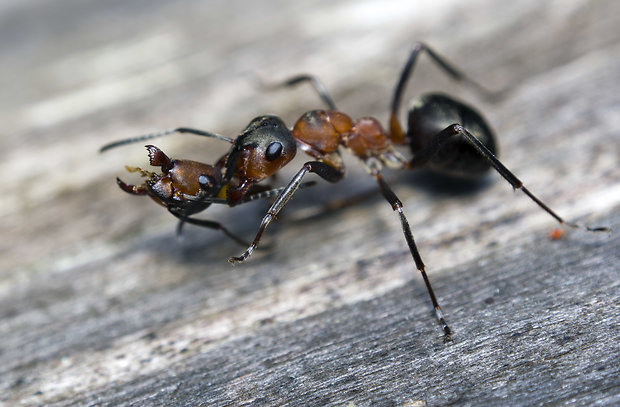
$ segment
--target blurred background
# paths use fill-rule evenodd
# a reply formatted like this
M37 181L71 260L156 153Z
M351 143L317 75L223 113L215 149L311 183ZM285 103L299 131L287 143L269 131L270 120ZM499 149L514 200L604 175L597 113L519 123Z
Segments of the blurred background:
M117 189L114 177L138 181L124 170L124 165L148 166L143 142L99 154L97 149L110 141L179 126L193 127L235 137L255 115L275 113L291 124L305 111L324 106L309 87L272 91L259 89L258 80L274 83L299 73L312 73L322 79L341 110L355 117L375 116L385 123L393 87L414 41L423 41L490 89L512 89L504 101L491 105L467 88L452 82L422 55L405 99L432 89L452 94L480 108L499 135L502 159L542 198L568 218L608 224L620 201L617 130L620 123L620 14L618 1L501 1L484 0L384 1L161 1L7 0L0 2L0 173L3 179L0 204L0 402L31 404L83 400L112 385L120 386L147 372L159 372L185 360L181 349L204 353L218 342L252 333L260 320L294 321L334 307L376 297L412 280L411 265L397 218L381 198L307 223L280 222L268 230L265 242L274 246L246 265L231 269L225 259L241 250L216 232L188 227L183 241L175 238L175 219L147 198L132 197ZM485 249L529 240L523 231L544 233L555 223L493 175L480 193L451 195L411 176L390 173L432 273L478 258ZM375 188L358 163L349 160L347 181L300 192L291 210ZM212 162L228 148L224 143L188 136L173 136L154 143L173 157ZM237 208L211 207L205 217L219 220L243 236L252 237L267 206L261 202ZM143 338L150 333L175 338L174 357L162 357L147 367L131 361L146 358L158 345ZM432 334L434 327L422 286L418 286L421 308L417 319ZM335 272L339 279L324 289L309 289ZM304 161L302 156L277 181L283 184ZM352 269L365 262L376 264L362 277ZM132 354L116 364L119 354Z

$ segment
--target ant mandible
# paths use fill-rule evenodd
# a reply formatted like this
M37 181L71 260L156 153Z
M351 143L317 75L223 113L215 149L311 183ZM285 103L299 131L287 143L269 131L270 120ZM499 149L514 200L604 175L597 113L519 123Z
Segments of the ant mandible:
M306 185L302 180L307 173L314 173L332 184L344 178L345 171L340 152L342 146L360 159L368 173L375 179L383 196L398 214L405 239L417 269L422 276L446 341L450 341L452 334L431 285L400 200L386 182L381 172L384 166L409 170L426 167L456 176L479 176L493 168L515 189L520 189L541 208L562 224L594 232L610 230L605 227L589 227L567 222L527 189L522 182L496 158L497 149L494 134L479 112L447 95L435 93L424 95L415 101L408 115L408 125L406 133L401 127L398 115L405 87L413 71L417 58L423 51L445 72L454 79L470 86L488 98L496 96L468 77L423 43L415 43L393 93L388 131L384 130L378 120L368 117L353 119L338 110L322 84L314 76L300 75L287 80L281 86L292 86L309 81L329 109L305 112L290 130L277 116L261 116L254 119L235 140L196 129L181 128L119 141L104 146L101 150L179 132L217 138L233 144L231 149L212 166L187 160L171 160L156 147L147 145L151 164L162 168L162 175L128 167L129 171L139 171L148 180L141 186L128 185L117 178L118 185L125 191L137 195L148 194L181 220L179 228L185 222L220 230L238 242L243 242L218 223L189 217L215 203L223 203L233 206L259 197L278 195L263 218L255 237L244 253L228 260L232 263L243 262L253 253L266 229L298 189ZM273 175L292 160L298 148L314 159L306 162L285 187L276 189L257 186L259 182ZM399 145L408 145L414 158L408 160L394 149Z

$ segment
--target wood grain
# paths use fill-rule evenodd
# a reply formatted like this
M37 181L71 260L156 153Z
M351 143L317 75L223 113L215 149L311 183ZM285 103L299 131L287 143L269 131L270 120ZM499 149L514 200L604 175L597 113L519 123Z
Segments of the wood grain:
M182 125L234 136L256 115L275 112L291 124L304 111L321 106L309 88L268 92L258 89L256 79L277 81L305 71L320 76L343 112L386 118L392 89L412 43L421 39L489 88L510 90L502 101L490 105L470 90L449 80L424 57L419 63L407 97L433 90L450 93L482 109L500 137L501 158L533 192L568 219L617 229L620 224L620 143L620 3L608 0L562 2L438 1L434 2L376 1L243 2L239 1L107 2L61 0L54 2L7 2L0 7L0 106L3 191L0 197L0 403L7 405L219 405L376 405L616 405L620 403L619 242L617 233L592 234L568 229L560 241L548 238L555 221L494 174L471 186L420 173L386 175L403 203L440 302L455 333L455 344L443 345L422 280L415 271L396 216L379 194L344 210L321 213L321 205L377 188L355 160L347 160L347 178L337 185L320 185L300 192L266 235L267 247L245 264L232 268L225 259L243 250L213 231L188 227L182 241L175 238L175 220L152 202L121 193L113 182L126 165L147 165L143 146L129 146L98 155L98 147L113 140ZM244 236L252 237L267 206L262 201L237 208L210 208L206 215ZM213 161L227 147L215 141L178 136L156 143L174 157ZM303 162L301 157L276 181L284 183Z

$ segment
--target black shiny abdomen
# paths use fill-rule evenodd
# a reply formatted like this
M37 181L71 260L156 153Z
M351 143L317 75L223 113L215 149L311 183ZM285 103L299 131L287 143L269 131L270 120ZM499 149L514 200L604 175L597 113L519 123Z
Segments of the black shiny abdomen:
M414 155L430 143L434 136L452 124L460 124L485 145L497 157L497 148L494 133L480 114L470 107L448 96L441 94L433 93L424 95L414 101L408 116L408 135L411 150ZM473 177L482 175L490 169L489 163L460 134L448 140L432 158L428 164L431 169L457 176Z

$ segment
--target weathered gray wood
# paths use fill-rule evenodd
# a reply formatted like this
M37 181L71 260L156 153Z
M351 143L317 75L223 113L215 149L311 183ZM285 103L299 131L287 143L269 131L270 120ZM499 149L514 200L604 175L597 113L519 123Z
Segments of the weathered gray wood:
M323 184L300 193L265 236L272 249L260 251L246 264L231 269L224 259L243 250L215 232L188 227L183 241L174 238L175 220L151 202L120 193L113 181L125 164L146 165L146 155L140 144L97 155L98 146L116 139L184 124L233 136L254 116L271 111L290 121L320 103L308 88L265 93L256 88L255 77L278 80L300 72L313 72L323 79L342 111L384 119L394 83L413 41L423 40L490 88L512 87L505 99L493 105L446 78L424 57L415 72L409 96L433 89L451 93L481 108L500 136L502 159L537 194L567 219L619 229L620 221L620 146L620 3L609 0L558 3L481 1L405 2L283 2L74 2L63 0L47 4L12 2L0 6L0 108L3 192L0 196L0 403L6 405L397 405L615 405L620 404L619 239L616 234L592 234L569 230L561 241L548 238L554 221L493 174L470 194L459 184L454 194L426 174L387 174L405 208L435 289L455 334L455 344L444 345L423 285L410 258L396 215L378 195L354 207L299 221L334 196L347 197L376 187L354 160L348 162L348 178L336 186ZM259 202L237 208L214 208L206 213L244 236L252 236L266 207ZM156 143L173 156L211 161L227 147L215 141L178 136ZM303 161L301 157L286 174L294 172Z

